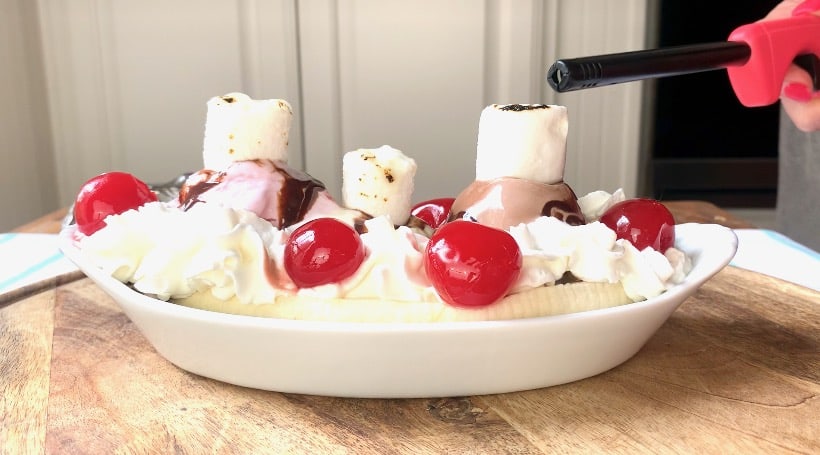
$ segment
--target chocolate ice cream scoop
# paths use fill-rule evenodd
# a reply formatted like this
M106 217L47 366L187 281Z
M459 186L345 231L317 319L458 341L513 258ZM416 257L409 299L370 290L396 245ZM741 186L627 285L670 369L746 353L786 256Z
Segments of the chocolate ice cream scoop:
M517 178L503 177L487 181L475 181L458 195L451 209L449 220L468 219L493 227L505 230L512 226L532 221L541 216L552 216L571 225L585 224L585 219L577 202L577 198L570 186L563 182L547 184Z

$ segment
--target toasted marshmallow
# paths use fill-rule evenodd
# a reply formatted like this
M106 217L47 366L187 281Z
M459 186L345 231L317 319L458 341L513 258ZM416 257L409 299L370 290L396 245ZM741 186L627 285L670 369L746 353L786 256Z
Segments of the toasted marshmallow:
M261 159L287 161L288 136L293 116L291 106L286 101L278 99L262 100L254 100L242 93L230 93L219 97L215 97L208 101L208 106L203 147L204 168L212 170L223 170L233 162Z
M493 104L483 110L480 117L476 161L476 180L487 181L502 177L514 177L549 184L559 183L563 181L566 153L566 140L568 128L567 112L564 106L537 104L525 105L514 104L508 105Z
M414 188L414 179L417 167L415 161L398 150L386 145L375 149L361 149L346 153L343 158L343 177L342 194L344 205L349 208L359 210L373 217L387 215L395 226L403 224L408 220L412 206L412 195Z

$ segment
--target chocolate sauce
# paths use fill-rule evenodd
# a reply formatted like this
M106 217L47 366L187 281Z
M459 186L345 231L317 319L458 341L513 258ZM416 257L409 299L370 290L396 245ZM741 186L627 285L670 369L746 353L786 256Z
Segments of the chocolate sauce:
M321 191L325 190L323 183L315 179L308 174L294 169L288 169L281 167L274 163L274 167L284 180L283 184L279 191L279 217L275 224L281 228L289 226L303 219L311 207Z
M181 207L183 211L187 211L198 202L202 202L199 198L201 195L222 182L225 176L224 172L220 172L209 170L202 170L189 177L180 189L178 199ZM193 184L187 183L197 176L201 176L199 181Z
M360 235L368 232L366 225L364 223L366 220L372 218L368 215L362 213L362 217L353 219L354 224L353 227L356 232Z
M270 197L277 197L278 205L278 217L268 220L278 228L284 228L302 220L312 206L318 195L325 187L321 182L302 172L270 161L274 171L282 177L282 185L277 194ZM181 209L187 211L197 203L202 202L200 196L223 182L226 176L225 171L201 170L191 176L181 188L179 194L179 201ZM258 160L252 160L260 166L264 166L265 162Z
M576 226L585 224L585 221L582 215L579 215L580 209L575 201L571 203L561 200L552 200L545 203L541 211L541 216L550 216L558 219L570 225Z

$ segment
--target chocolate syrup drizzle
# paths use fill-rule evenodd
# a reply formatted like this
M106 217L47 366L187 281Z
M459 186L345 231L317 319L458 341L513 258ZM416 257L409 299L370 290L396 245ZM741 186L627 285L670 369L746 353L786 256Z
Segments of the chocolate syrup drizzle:
M317 198L319 193L325 189L323 183L313 178L306 173L271 162L275 172L282 176L283 183L277 194L279 212L277 218L267 220L280 229L296 223L303 219ZM225 172L209 170L203 170L193 175L205 177L192 184L185 183L180 190L179 197L180 206L183 211L187 211L197 203L202 202L199 196L220 184L226 176ZM263 162L254 159L261 167Z
M552 200L545 203L541 211L541 216L550 216L558 219L570 225L576 226L585 224L585 220L579 213L579 209L576 202L574 206L566 201Z
M278 194L279 210L279 217L277 226L281 228L289 226L303 219L311 207L321 191L325 190L324 184L306 173L293 169L288 170L273 163L274 167L280 175L284 178L284 182Z
M202 194L221 183L225 176L224 172L208 170L202 170L193 175L201 176L205 178L192 185L187 184L191 177L181 187L178 195L180 206L183 211L187 211L197 203L202 202L199 198Z

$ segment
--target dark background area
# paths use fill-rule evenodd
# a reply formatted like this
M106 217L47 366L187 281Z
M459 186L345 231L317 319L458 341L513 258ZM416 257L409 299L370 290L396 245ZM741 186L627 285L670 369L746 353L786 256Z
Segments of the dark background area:
M735 96L725 70L658 79L655 84L653 130L650 149L651 184L654 198L665 200L698 199L707 200L725 207L774 207L776 199L779 104L755 108L744 107ZM679 1L666 0L661 3L659 10L658 47L724 41L736 27L759 20L777 4L777 0L758 0L724 2L707 0Z

